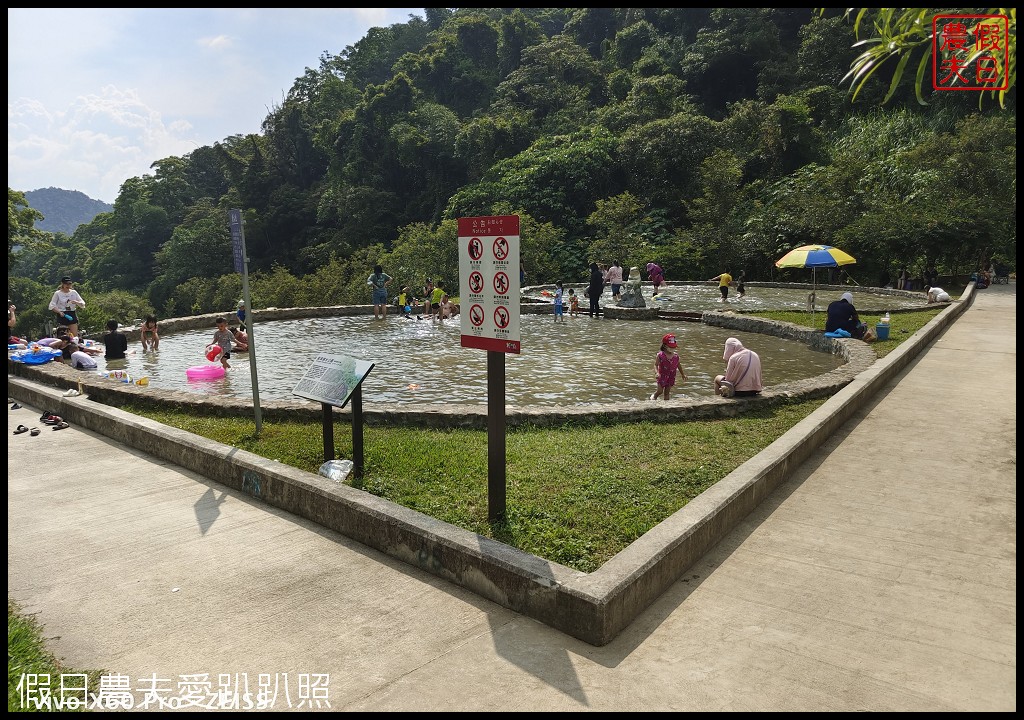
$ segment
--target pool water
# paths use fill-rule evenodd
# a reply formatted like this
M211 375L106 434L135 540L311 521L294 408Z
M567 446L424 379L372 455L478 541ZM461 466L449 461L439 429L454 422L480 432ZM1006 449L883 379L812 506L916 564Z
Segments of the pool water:
M733 335L761 356L765 386L821 375L839 366L842 360L830 354L814 351L796 341L675 320L633 321L568 316L564 323L554 323L550 315L521 315L522 354L506 354L506 405L562 406L647 399L655 389L653 363L664 334L671 332L678 337L681 366L688 379L676 385L672 397L703 399L713 396L713 377L724 372L724 340ZM458 321L441 324L389 315L384 322L361 316L274 321L256 326L253 333L261 400L297 400L292 391L318 353L343 355L376 363L363 385L363 403L487 403L486 351L461 347L461 333ZM159 351L144 353L136 341L127 360L100 362L100 371L126 368L133 379L148 378L149 387L251 399L251 353L232 355L226 377L214 380L189 380L185 369L207 363L203 353L213 334L213 329L162 336Z
M805 311L811 288L767 287L747 284L745 297L739 298L735 287L730 288L728 301L723 303L717 283L691 284L669 284L657 298L652 297L653 287L648 281L643 286L643 295L648 307L656 306L668 311L718 311L726 309L742 312L757 312L771 310ZM922 307L927 304L925 295L921 294L920 298L858 291L855 287L848 289L854 295L854 305L861 314L884 313L884 311ZM824 312L830 302L838 299L844 290L818 288L815 292L816 297L815 306L817 311ZM543 295L544 291L550 292L553 288L536 286L526 288L522 294L528 298L552 302L551 297ZM583 312L587 311L589 301L581 296L586 285L571 285L581 297L580 306ZM599 302L603 305L616 305L607 287ZM870 324L870 316L863 319Z

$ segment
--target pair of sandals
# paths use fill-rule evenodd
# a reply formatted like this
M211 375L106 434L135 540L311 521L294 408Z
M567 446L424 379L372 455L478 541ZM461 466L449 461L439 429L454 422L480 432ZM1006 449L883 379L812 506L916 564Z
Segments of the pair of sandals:
M44 424L52 426L53 430L67 429L70 425L59 416L47 411L40 417L40 421Z
M30 429L23 425L19 425L13 434L18 435L29 431L31 436L39 436L40 432L39 428L34 428ZM54 429L58 429L55 426Z

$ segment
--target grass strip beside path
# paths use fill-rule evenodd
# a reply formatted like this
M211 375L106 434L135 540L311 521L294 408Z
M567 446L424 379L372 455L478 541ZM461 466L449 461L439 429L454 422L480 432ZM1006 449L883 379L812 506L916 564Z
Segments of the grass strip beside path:
M425 430L397 427L364 427L364 478L349 481L353 486L448 523L503 542L525 552L589 573L777 439L824 402L816 399L772 408L755 408L739 417L717 420L577 426L569 424L559 428L510 428L506 441L507 520L493 525L487 519L487 435L485 430ZM322 462L322 433L310 431L310 422L265 422L259 438L254 437L251 418L200 417L190 411L127 407L129 412L314 473ZM871 345L883 356L938 314L934 311L892 314L890 340ZM352 457L351 423L335 423L335 444L339 457ZM808 326L810 314L773 312L757 315ZM816 313L815 320L824 323L824 313Z
M46 649L41 625L31 616L25 614L15 602L8 599L8 649L9 691L8 712L48 711L53 712L83 711L84 707L68 707L58 710L51 705L48 710L45 706L37 708L34 701L42 699L47 692L55 701L60 699L61 675L84 675L90 694L97 693L101 672L74 670L67 667Z

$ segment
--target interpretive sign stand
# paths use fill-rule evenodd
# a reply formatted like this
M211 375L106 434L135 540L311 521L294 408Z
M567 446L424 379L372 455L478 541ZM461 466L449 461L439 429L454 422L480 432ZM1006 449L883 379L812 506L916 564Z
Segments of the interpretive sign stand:
M359 360L343 355L318 354L309 368L292 391L294 395L320 402L322 406L322 416L324 451L324 462L334 460L334 446L332 406L343 408L352 399L352 421L353 469L356 477L361 477L363 470L363 446L361 392L361 384L375 366L372 362Z
M505 381L505 353L520 353L520 216L491 216L485 217L459 218L458 233L460 268L461 343L463 347L487 350L488 428L488 511L490 521L503 520L506 514Z

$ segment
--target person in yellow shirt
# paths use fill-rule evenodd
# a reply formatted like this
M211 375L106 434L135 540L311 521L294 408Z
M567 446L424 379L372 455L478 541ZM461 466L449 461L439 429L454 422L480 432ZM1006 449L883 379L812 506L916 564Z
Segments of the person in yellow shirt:
M440 320L440 309L442 296L446 295L446 291L443 290L443 281L439 278L435 284L430 299L430 308L429 306L430 315L432 322L436 319Z
M726 302L728 299L729 288L733 281L733 277L728 272L724 272L718 276L712 278L707 282L712 282L719 281L719 288L721 295L720 302Z

